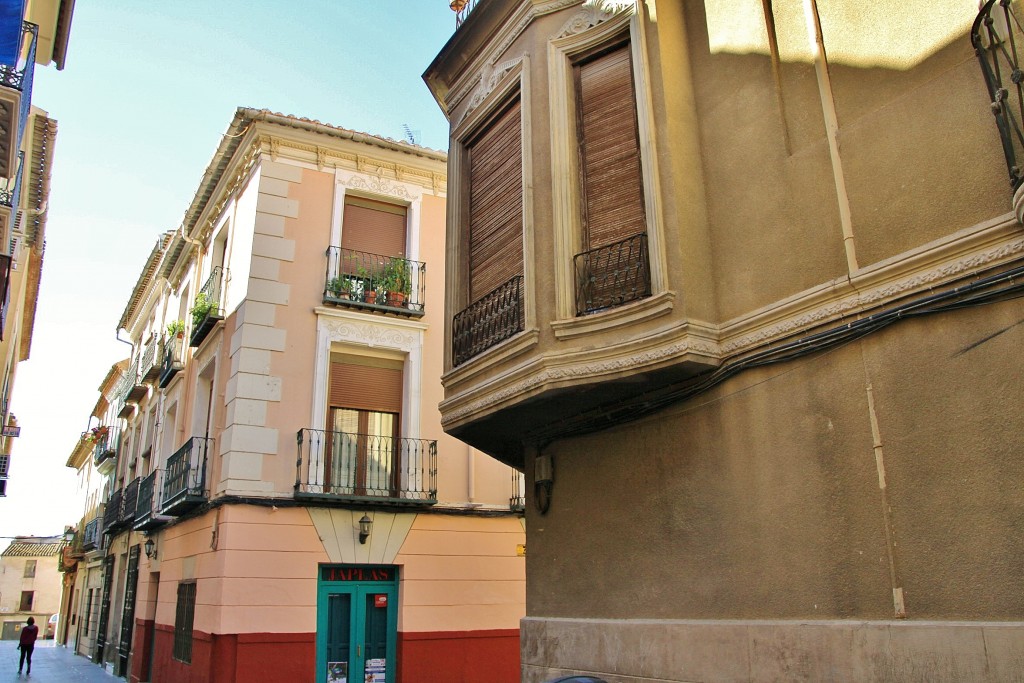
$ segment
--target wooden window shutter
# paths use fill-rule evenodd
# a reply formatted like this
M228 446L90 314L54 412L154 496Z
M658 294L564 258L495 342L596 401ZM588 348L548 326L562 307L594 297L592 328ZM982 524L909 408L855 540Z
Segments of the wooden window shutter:
M588 250L611 244L645 231L646 227L641 169L640 165L637 116L632 74L630 44L626 43L574 65L577 94L577 116L583 201L584 248Z
M521 105L518 96L509 106L494 117L468 146L470 198L469 253L469 301L476 301L513 277L523 274L523 254L522 141L520 115Z
M402 369L391 362L373 364L373 359L367 359L367 364L332 360L328 402L330 407L347 408L383 412L400 413L402 404L403 374Z
M407 216L406 207L357 197L346 196L342 226L342 249L369 253L387 256L404 256L406 252L406 234Z

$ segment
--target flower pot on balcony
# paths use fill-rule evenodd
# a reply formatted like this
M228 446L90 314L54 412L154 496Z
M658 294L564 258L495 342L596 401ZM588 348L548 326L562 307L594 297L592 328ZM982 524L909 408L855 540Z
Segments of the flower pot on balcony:
M371 305L376 304L377 296L377 292L374 290L368 290L364 292L364 302Z
M387 294L387 305L391 307L405 307L407 298L405 294L399 291L389 291Z

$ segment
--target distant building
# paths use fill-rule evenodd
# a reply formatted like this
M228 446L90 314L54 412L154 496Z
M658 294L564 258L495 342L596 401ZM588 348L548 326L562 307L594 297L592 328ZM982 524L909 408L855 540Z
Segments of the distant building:
M62 536L46 537L33 537L25 536L16 538L0 555L0 620L2 624L1 640L16 640L28 618L33 617L39 627L39 638L53 637L53 632L48 630L50 617L59 613L62 581L58 566L65 543Z
M103 381L90 429L76 445L68 464L78 469L85 489L101 495L84 513L75 603L78 650L133 681L290 681L325 683L329 675L388 683L461 680L512 683L519 680L519 621L526 609L521 475L443 433L440 422L446 173L444 152L265 110L239 109L215 154L180 227L159 236L118 323L121 338L132 341L132 355Z
M970 0L523 0L457 2L460 25L423 76L450 121L443 422L446 432L526 473L527 613L521 629L524 683L582 671L612 681L1019 681L1024 660L1024 413L1021 409L1024 336L1024 146L1020 3Z
M75 0L3 0L0 4L0 431L0 496L6 495L11 463L12 439L20 433L10 402L18 363L29 359L42 266L53 150L58 123L32 104L34 66L55 64L58 71L64 67Z

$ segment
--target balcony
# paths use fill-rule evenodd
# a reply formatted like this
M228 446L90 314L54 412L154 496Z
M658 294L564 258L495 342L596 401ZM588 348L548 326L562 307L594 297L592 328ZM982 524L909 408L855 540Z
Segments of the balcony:
M83 437L86 441L93 444L93 449L94 465L98 467L105 462L113 459L116 454L118 443L119 432L118 428L101 425L92 429L84 434Z
M525 512L525 477L523 472L513 469L512 472L512 495L510 498L510 510L513 512Z
M574 261L577 282L576 303L576 314L580 316L615 307L651 295L651 284L646 234L641 233L618 242L576 255Z
M115 402L118 407L118 417L125 418L130 416L135 409L135 405L147 395L149 389L141 379L140 372L140 358L137 354L128 370L119 381L115 389Z
M158 494L161 489L160 483L162 474L160 470L156 470L141 479L138 490L138 496L133 526L134 530L143 531L155 529L169 522L171 517L159 514L159 503Z
M162 357L162 341L154 337L149 342L142 353L139 368L139 381L143 383L148 383L157 379L161 370L158 360Z
M13 209L17 208L20 197L20 187L22 182L24 170L24 152L19 152L17 157L15 174L13 179L8 178L2 183L0 183L0 206Z
M99 543L101 524L101 518L97 517L85 524L82 534L82 548L83 552L91 551L96 549Z
M174 334L164 338L161 343L162 353L161 367L158 384L159 388L166 388L174 377L184 366L184 338L183 333Z
M402 258L331 247L327 250L328 264L323 295L323 303L377 312L390 313L411 317L424 316L425 288L425 263Z
M192 333L189 346L198 347L218 322L224 319L224 312L221 306L221 298L224 269L218 266L213 268L211 274L198 293L190 312L192 319Z
M116 532L119 527L119 521L123 498L123 489L119 489L111 493L107 501L103 516L103 528L105 534L112 534Z
M140 483L141 479L137 477L133 480L123 489L122 504L118 519L118 528L127 528L133 525L136 513Z
M24 21L22 27L22 38L21 57L15 65L0 64L0 177L11 178L15 176L17 169L17 158L20 147L20 141L26 126L31 104L38 26Z
M523 291L523 277L518 274L453 317L452 352L453 364L457 366L524 329Z
M450 5L451 9L456 13L456 29L458 29L466 20L474 8L479 4L480 0L451 0Z
M971 41L979 61L991 100L991 109L1000 138L1008 171L1010 186L1015 193L1014 204L1018 219L1024 218L1024 198L1020 189L1024 182L1024 92L1022 88L1021 60L1017 50L1017 44L1024 44L1024 29L1012 3L1002 0L988 0L981 8L971 30Z
M396 506L429 506L437 503L436 471L437 451L436 441L309 429L302 429L297 432L298 455L295 490L295 498L352 503L372 503Z
M201 437L192 437L184 445L168 458L162 490L160 513L166 515L180 515L202 504L207 501L206 484L206 469L209 451L213 443L212 439Z

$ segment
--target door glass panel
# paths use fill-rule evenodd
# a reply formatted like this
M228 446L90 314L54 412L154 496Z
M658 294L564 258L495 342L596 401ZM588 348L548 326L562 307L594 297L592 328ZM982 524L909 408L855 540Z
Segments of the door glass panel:
M327 681L343 680L347 677L350 664L351 595L346 593L328 595L328 616L326 646L326 656L328 670Z
M365 631L364 635L365 649L365 681L376 683L384 683L387 663L388 607L386 606L389 601L385 601L384 606L376 606L378 593L371 592L365 595Z
M358 453L359 411L350 409L333 409L332 414L332 449L328 483L333 493L353 493L356 487L356 476L358 464Z
M370 412L367 415L368 450L367 455L366 487L379 495L389 495L391 488L391 479L394 457L394 444L395 415L390 413Z

